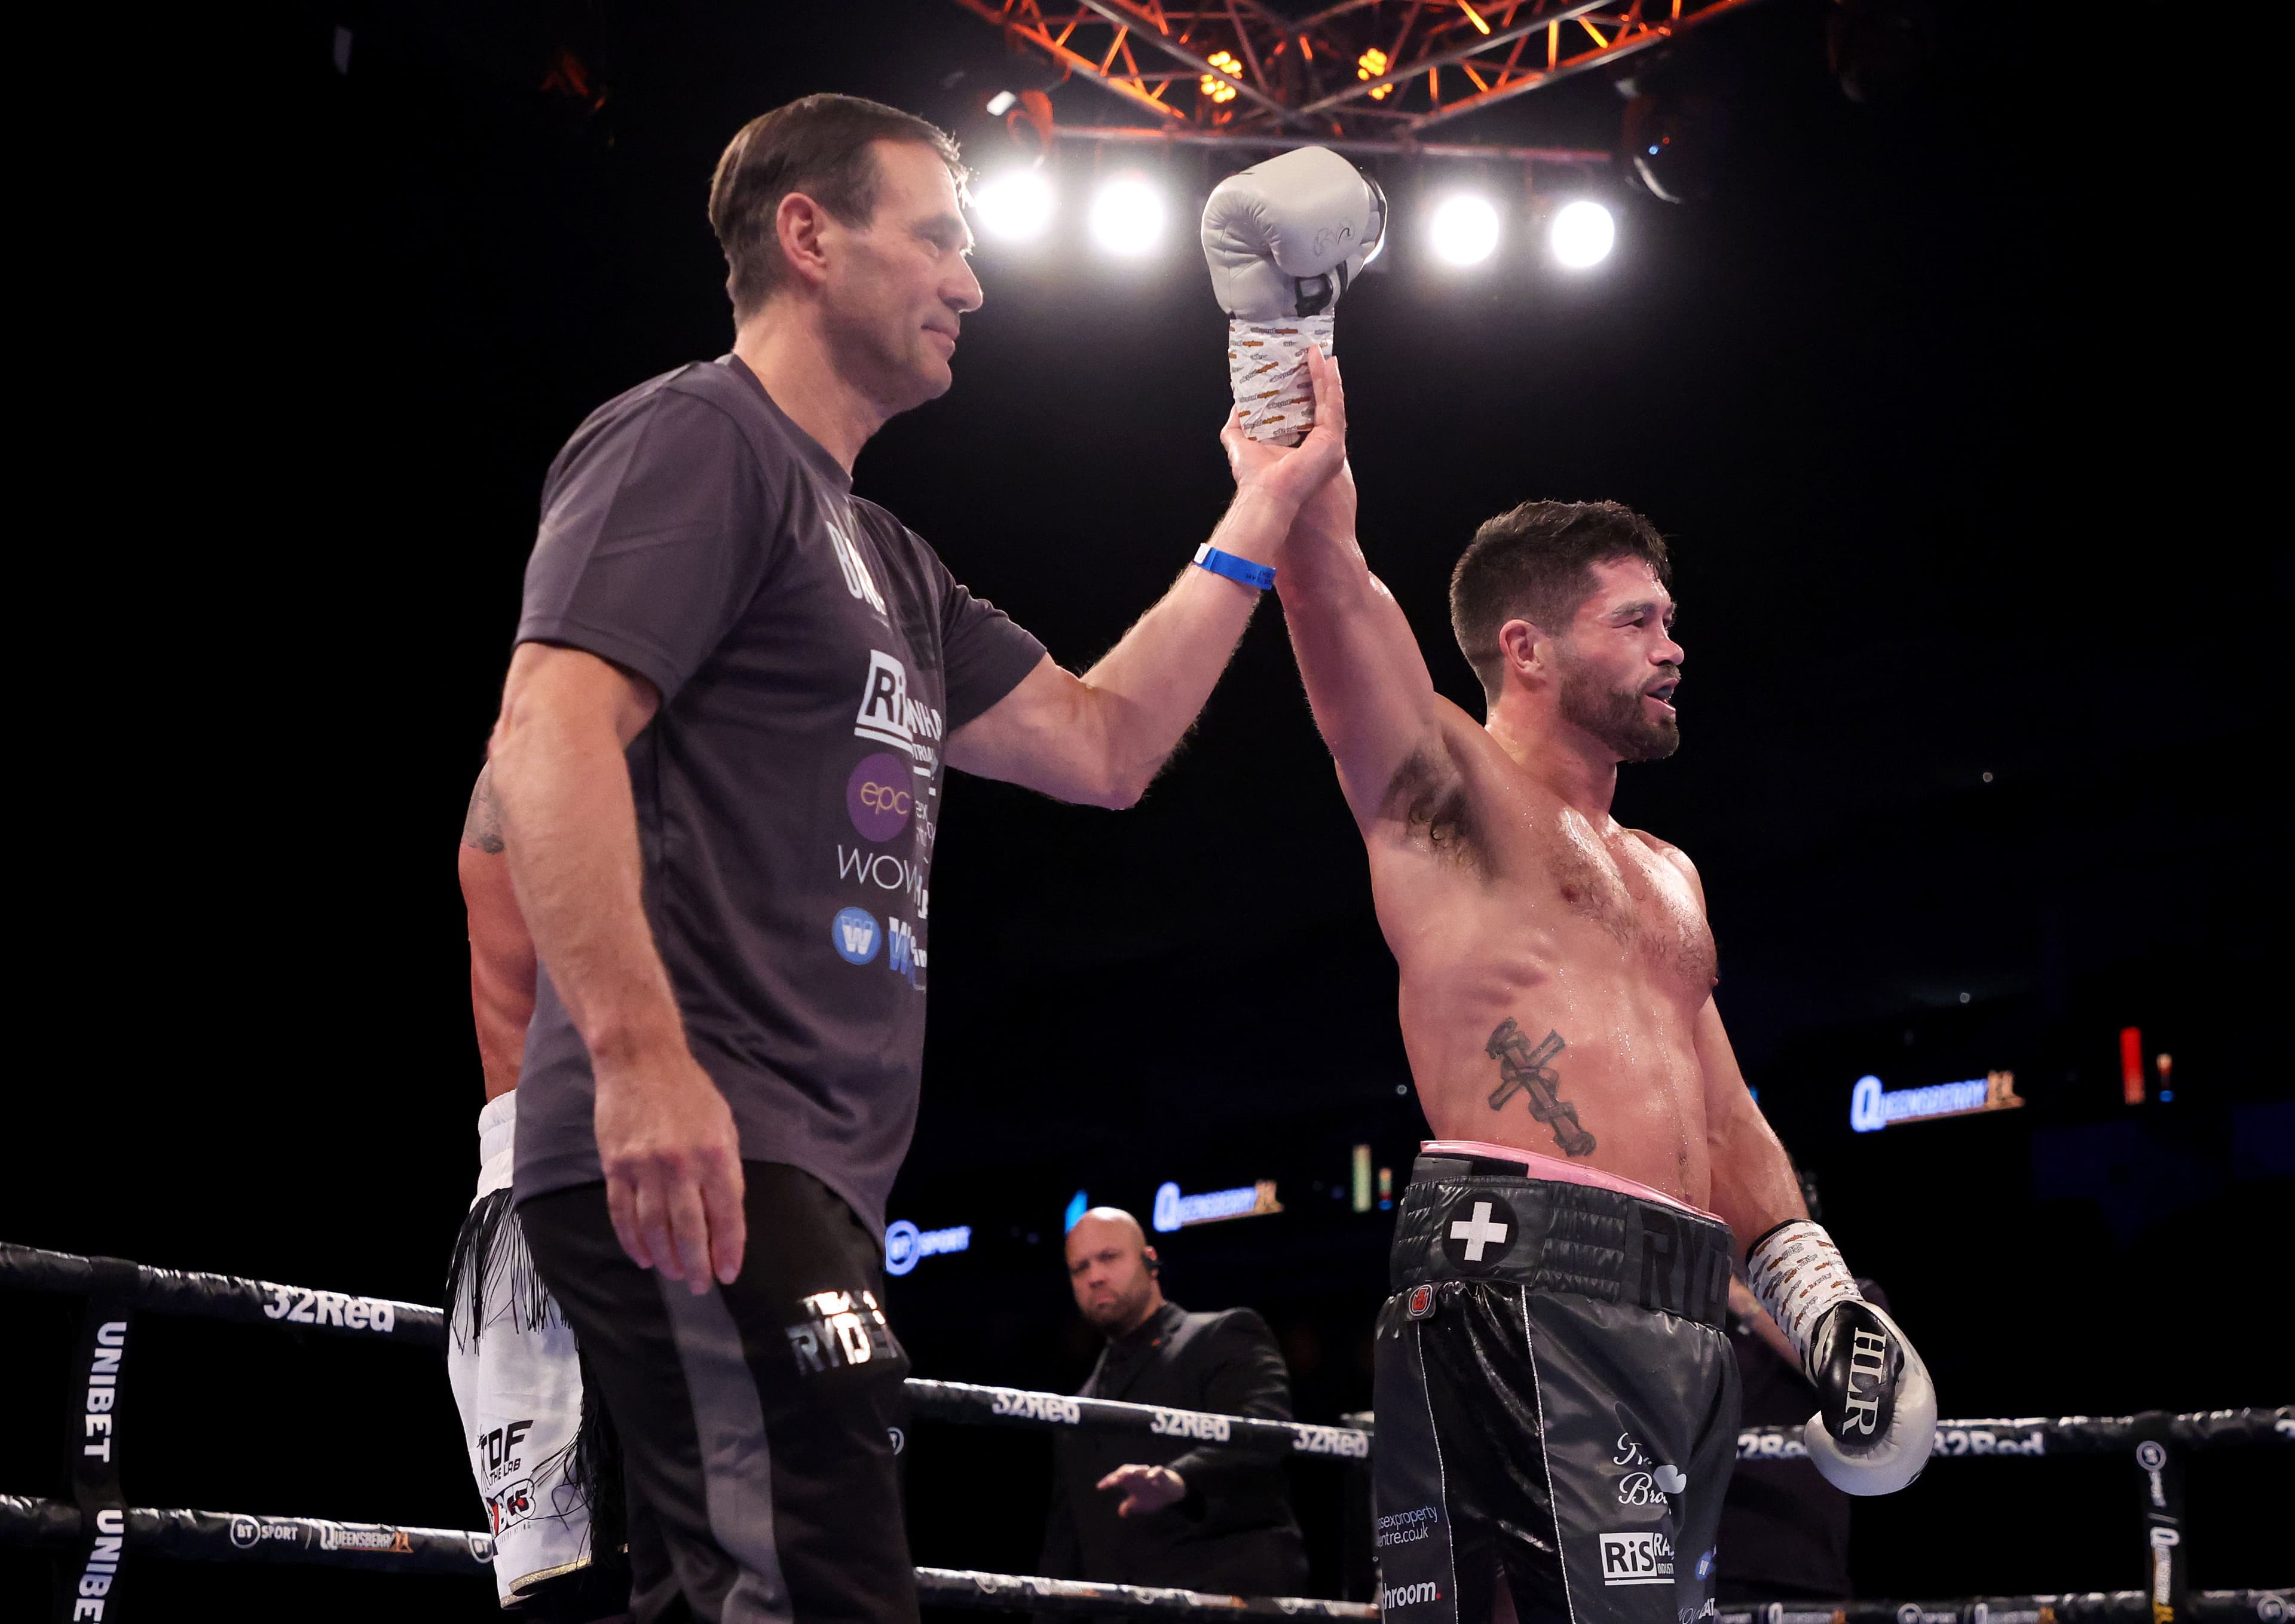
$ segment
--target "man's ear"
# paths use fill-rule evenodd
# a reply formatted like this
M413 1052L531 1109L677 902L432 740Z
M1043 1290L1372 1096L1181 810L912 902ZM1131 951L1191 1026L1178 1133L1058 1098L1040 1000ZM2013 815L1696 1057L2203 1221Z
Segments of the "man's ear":
M1160 1260L1153 1245L1143 1246L1142 1255L1149 1273L1152 1277L1160 1276Z
M1534 624L1518 617L1506 622L1499 630L1498 638L1503 660L1509 669L1540 680L1551 673L1551 640Z
M793 192L783 197L775 212L776 240L791 275L817 287L828 275L828 251L824 239L832 224L831 216L817 201L801 192Z

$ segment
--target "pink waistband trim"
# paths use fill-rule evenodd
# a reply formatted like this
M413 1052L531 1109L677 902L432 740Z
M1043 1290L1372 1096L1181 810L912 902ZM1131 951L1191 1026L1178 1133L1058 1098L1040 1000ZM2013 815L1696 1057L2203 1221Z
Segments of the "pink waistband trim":
M1421 1142L1420 1152L1430 1155L1461 1155L1505 1160L1521 1164L1528 1177L1588 1186L1661 1204L1721 1224L1720 1217L1634 1180L1515 1147L1480 1141L1436 1140Z

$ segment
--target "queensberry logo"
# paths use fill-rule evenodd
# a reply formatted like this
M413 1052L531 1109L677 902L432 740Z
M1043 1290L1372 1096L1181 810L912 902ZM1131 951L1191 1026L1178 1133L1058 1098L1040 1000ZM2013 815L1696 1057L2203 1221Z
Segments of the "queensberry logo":
M1155 1230L1170 1234L1186 1226L1282 1212L1284 1209L1277 1198L1275 1180L1261 1180L1254 1185L1193 1195L1183 1195L1176 1182L1167 1182L1157 1187L1150 1217Z
M910 1220L901 1220L889 1224L886 1232L886 1269L890 1275L902 1276L911 1272L924 1257L968 1251L971 1230L969 1226L958 1226L924 1232Z
M1855 1132L1873 1132L1899 1122L2019 1107L2026 1102L2015 1093L2013 1072L1996 1071L1983 1078L1895 1091L1886 1090L1878 1076L1869 1074L1858 1079L1852 1088L1850 1122Z
M842 958L853 965L866 965L876 958L885 934L874 916L859 908L848 907L839 910L832 921L832 944Z

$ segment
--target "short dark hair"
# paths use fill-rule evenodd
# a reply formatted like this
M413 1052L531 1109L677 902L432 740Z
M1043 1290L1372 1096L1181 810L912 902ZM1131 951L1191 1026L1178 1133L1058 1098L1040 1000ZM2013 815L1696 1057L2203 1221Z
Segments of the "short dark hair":
M1450 597L1454 636L1492 699L1501 691L1504 662L1498 632L1510 619L1524 618L1559 637L1594 588L1593 567L1624 558L1645 561L1662 583L1671 584L1666 543L1648 519L1616 502L1577 502L1531 501L1483 522L1460 558L1452 575Z
M883 140L928 145L949 167L961 192L966 175L957 144L947 133L923 118L876 102L842 94L819 94L803 97L750 120L723 150L714 174L708 202L708 216L728 264L727 289L738 322L757 311L785 280L787 267L777 239L776 215L782 199L800 191L847 225L865 226L875 211L880 174L870 143Z

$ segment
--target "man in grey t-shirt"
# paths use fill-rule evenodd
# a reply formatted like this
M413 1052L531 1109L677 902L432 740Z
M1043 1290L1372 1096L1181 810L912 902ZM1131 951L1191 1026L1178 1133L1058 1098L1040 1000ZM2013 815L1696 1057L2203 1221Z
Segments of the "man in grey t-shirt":
M1082 677L954 580L924 541L851 491L852 463L885 420L946 391L961 315L979 306L953 144L923 120L851 97L810 96L752 122L724 152L709 198L737 318L732 355L656 378L593 412L551 467L491 762L518 902L542 964L518 1095L514 1187L521 1228L622 1439L639 1618L913 1620L917 1605L888 1438L907 1365L880 1306L884 1202L915 1122L928 960L929 871L948 765L1078 802L1121 808L1137 800L1191 723L1240 637L1295 513L1343 461L1344 404L1331 373L1310 437L1286 459L1253 466L1197 563Z

